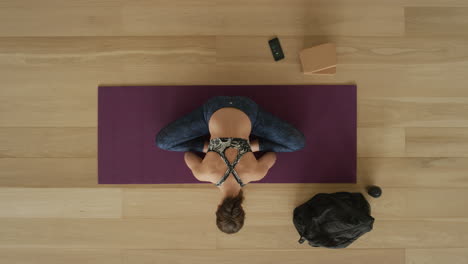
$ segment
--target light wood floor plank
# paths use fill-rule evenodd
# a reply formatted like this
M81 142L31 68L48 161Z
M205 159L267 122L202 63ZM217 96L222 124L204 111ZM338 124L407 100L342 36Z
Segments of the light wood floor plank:
M433 188L422 189L406 188L384 188L385 195L380 199L368 199L371 205L373 215L378 219L392 219L399 220L403 219L422 220L442 220L451 221L468 222L468 211L463 209L467 206L465 202L468 198L468 192L464 189L459 188L457 189Z
M350 248L447 248L456 247L468 243L468 223L464 222L453 222L391 221L381 220L377 219L372 232L366 234L357 240ZM267 221L246 220L246 224L242 231L236 236L230 236L220 233L217 234L217 242L218 248L227 249L243 249L247 248L256 249L304 249L309 246L298 244L299 236L292 223L292 214L288 217L269 215L268 218L264 217Z
M466 63L468 37L462 37L435 38L431 37L345 37L337 35L327 36L309 36L280 36L281 45L285 53L285 58L279 63L286 64L300 64L299 54L302 49L329 42L334 43L337 47L338 65L370 64L389 65L418 65L422 64L443 65ZM216 36L216 55L218 63L259 64L270 65L273 61L271 52L268 48L267 43L269 36Z
M370 250L338 250L334 251L319 249L310 249L306 250L286 250L282 251L262 250L205 250L201 251L185 250L127 250L123 253L124 264L153 264L156 259L168 264L180 264L187 263L200 264L216 262L226 264L244 263L255 264L264 264L268 263L275 264L284 263L297 264L301 264L305 262L313 264L333 264L340 263L345 259L348 264L368 264L377 262L383 264L405 264L404 251L400 249Z
M404 129L400 128L358 128L357 147L358 157L399 157L404 156L405 150L405 133Z
M57 187L97 187L97 158L0 158L0 186L5 187L40 187L44 188Z
M84 98L90 102L92 98L97 96L97 86L102 84L122 81L122 65L108 65L108 67L101 67L97 66L83 67L65 61L62 63L58 62L50 65L20 65L10 64L2 67L3 71L0 73L5 84L4 88L0 90L1 97L8 98L19 102L20 104L22 100L32 100L32 97L57 99L56 101L75 98L75 101ZM88 107L96 105L96 101L92 105L88 105ZM44 123L36 122L36 126ZM45 122L46 125L51 122ZM89 125L89 122L85 124Z
M436 220L468 222L468 213L464 209L468 194L465 189L445 188L397 188L383 187L383 197L376 199L366 196L372 208L372 215L379 220ZM220 196L216 188L204 189L188 189L179 188L170 190L158 189L138 189L124 190L124 217L131 218L151 218L182 217L188 218L204 216L214 217L214 213L220 200ZM290 224L290 217L295 208L319 193L331 193L345 191L365 193L365 186L353 185L345 185L341 186L313 184L297 187L293 186L273 185L263 188L256 184L245 187L245 201L243 206L247 215L251 216L254 224L268 222L268 216L279 217L287 222L277 222L284 225ZM193 200L189 200L180 193L185 193L201 204L193 208ZM179 208L185 208L182 212Z
M440 249L434 248L436 249L408 249L406 252L406 264L438 264L442 263L461 264L468 264L468 248L456 248Z
M120 189L89 189L63 188L59 189L53 188L0 188L0 218L122 218L122 193Z
M449 98L367 98L359 100L358 111L358 126L395 127L468 127L468 120L466 117L468 114L468 97L451 97Z
M467 82L463 75L467 67L464 54L465 38L453 38L434 41L428 38L329 37L282 37L281 41L286 53L286 60L274 64L267 46L267 36L249 38L240 36L231 37L223 36L217 37L217 51L212 51L213 37L146 37L128 38L124 37L52 38L2 38L6 43L0 52L3 58L0 63L6 66L2 72L5 85L0 94L7 96L18 95L44 95L53 91L54 95L58 94L95 96L95 87L99 84L236 84L300 84L313 82L330 83L358 82L360 91L359 96L454 96L467 95L465 87ZM297 52L304 46L321 43L327 40L337 42L340 69L335 77L322 77L304 76L301 72ZM390 82L381 82L388 76L400 76ZM218 67L212 64L215 52ZM447 78L453 80L449 86L446 82ZM170 74L179 68L178 75ZM232 77L242 75L240 80ZM424 68L419 65L425 63Z
M123 203L123 217L128 218L183 218L190 219L194 217L214 217L218 205L221 198L219 191L215 188L202 188L192 189L178 188L176 189L125 189ZM198 201L195 206L194 201Z
M395 188L383 187L383 197L376 199L366 196L372 208L372 215L378 220L437 220L466 222L468 219L468 213L464 212L464 202L468 195L464 189L443 188L437 189L429 188L425 189L419 188ZM269 189L261 189L256 186L252 186L246 189L245 211L252 216L252 220L254 224L268 222L268 216L278 217L278 221L284 218L288 222L275 222L278 224L288 224L293 211L297 207L310 199L315 195L319 193L331 193L344 191L365 193L365 186L351 186L335 187L331 185L326 186L322 185L306 185L299 188L275 187L274 186ZM439 199L444 196L447 199ZM448 199L451 203L447 204Z
M365 185L377 185L387 187L410 187L459 188L468 188L468 177L466 177L466 171L468 171L468 158L440 158L436 157L434 158L358 158L358 182Z
M405 7L405 27L407 35L425 35L434 36L467 35L466 28L468 25L468 7L448 7L443 5L436 7Z
M0 9L0 36L86 36L107 35L122 34L123 29L121 8L118 6L80 6L70 7L57 5L59 6L37 7L32 8L10 7L5 7Z
M408 156L429 157L468 157L468 128L406 128L406 152Z
M216 77L216 66L207 64L194 65L190 64L172 64L128 65L108 64L110 65L84 67L65 63L42 66L38 65L30 66L18 66L10 65L1 73L2 79L5 83L5 87L0 91L0 95L4 97L11 97L11 100L21 101L29 97L36 96L44 98L54 98L61 101L60 97L70 100L72 96L78 100L82 98L90 100L97 95L97 85L172 85L183 84L187 85L204 84L214 84L217 82ZM177 77L171 74L177 70L178 72ZM47 124L51 122L43 121ZM144 63L143 58L140 62Z
M68 0L64 1L58 0L44 0L39 3L35 1L25 0L4 0L0 3L0 7L20 8L24 8L31 7L29 8L47 7L56 6L64 8L83 7L99 7L116 6L123 3L124 0L106 0L84 1L72 1Z
M172 37L48 37L38 37L34 38L28 37L2 38L2 46L0 46L0 53L2 57L0 63L4 65L28 66L36 66L61 65L88 67L127 64L134 64L138 65L145 64L151 65L170 64L203 64L216 62L216 36L210 36L199 37L194 36Z
M415 248L452 248L467 244L468 234L468 223L466 222L420 221L380 221L376 220L373 232L368 233L366 238L356 241L355 247L362 248L360 247L371 248L375 247L384 248L400 248L402 247L410 249Z
M114 219L56 219L18 218L0 219L0 248L65 248L88 249L118 249L122 248L149 249L215 249L215 232L218 232L215 223L209 218L193 218L189 221L183 218L147 219L118 220Z
M73 264L77 263L96 264L122 264L123 262L120 250L103 250L99 249L95 250L71 249L46 249L43 248L39 249L0 249L0 254L4 263L27 264L62 264L66 263Z
M404 6L409 7L441 7L441 1L435 0L403 0L402 2ZM443 7L468 7L468 3L466 1L462 0L444 0L443 3Z
M165 4L160 2L138 1L110 2L106 4L90 5L80 5L64 4L39 6L24 8L17 5L7 5L0 10L0 30L1 36L91 36L128 35L132 36L143 35L211 35L219 34L238 35L281 34L291 35L295 34L368 35L387 36L402 35L404 31L404 14L402 6L392 5L377 5L368 1L345 5L341 3L320 3L310 4L303 2L299 5L273 5L268 1L253 5L233 5L229 3L215 2L207 2L187 3L183 5ZM16 24L14 28L5 25Z
M138 34L169 35L183 35L188 31L203 35L212 34L237 35L281 34L285 35L304 34L312 34L349 35L403 35L403 8L396 6L387 6L383 8L378 5L366 4L359 5L329 4L309 4L304 2L301 6L289 5L273 5L267 1L259 4L233 5L229 3L217 2L215 6L195 7L186 7L182 13L179 7L176 14L173 7L161 7L147 2L145 5L129 3L123 9L125 31ZM156 27L152 26L166 22L167 27ZM138 14L138 19L133 18Z
M97 145L96 147L97 135L96 128L33 128L24 128L4 127L0 129L0 157L3 158L22 157L20 158L33 157L96 157Z
M63 97L51 95L45 95L41 96L0 97L0 125L10 127L25 127L29 126L33 127L40 126L62 126L66 125L73 126L74 123L77 127L85 126L97 126L97 116L96 112L97 106L97 101L95 97L81 97L67 96Z

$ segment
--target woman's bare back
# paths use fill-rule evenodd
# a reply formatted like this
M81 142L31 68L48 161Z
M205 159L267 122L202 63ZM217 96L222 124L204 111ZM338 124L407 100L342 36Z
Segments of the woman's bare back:
M213 113L208 123L211 138L228 137L244 138L248 139L251 132L251 122L248 116L243 112L236 108L228 107L226 108L222 108ZM205 174L203 176L208 178L213 182L217 182L223 176L227 169L227 166L217 153L213 152L208 152L202 162L199 173ZM235 168L236 171L244 183L247 183L258 178L262 172L258 167L258 162L252 152L248 152L242 156ZM228 160L232 163L236 157L238 150L233 148L228 148L225 153ZM225 183L228 184L236 183L234 177L230 176Z
M215 112L210 119L208 124L210 132L212 138L227 137L231 137L248 139L251 132L251 122L249 118L245 113L238 109L230 108L222 108ZM184 158L187 165L198 180L208 182L217 183L223 176L228 168L226 164L220 157L218 153L209 151L203 159L191 152L186 152ZM273 152L267 152L257 160L252 152L247 152L241 158L235 167L236 171L244 184L255 181L261 180L276 161L276 154ZM233 189L240 188L232 173L219 188L224 189ZM238 150L234 148L229 148L225 150L226 157L231 164L237 156ZM258 141L256 142L251 142L252 151L258 151Z
M235 137L248 138L252 130L251 126L251 122L249 118L245 113L240 110L236 108L226 107L227 108L222 108L213 113L208 123L210 133L212 138L225 137Z

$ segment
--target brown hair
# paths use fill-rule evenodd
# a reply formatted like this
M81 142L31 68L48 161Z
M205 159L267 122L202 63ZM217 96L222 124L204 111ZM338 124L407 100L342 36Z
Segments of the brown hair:
M226 197L218 208L216 214L217 218L216 223L219 229L223 232L228 234L232 234L238 232L243 226L245 217L245 213L242 207L242 203L244 198L242 190L240 190L239 194L234 197Z

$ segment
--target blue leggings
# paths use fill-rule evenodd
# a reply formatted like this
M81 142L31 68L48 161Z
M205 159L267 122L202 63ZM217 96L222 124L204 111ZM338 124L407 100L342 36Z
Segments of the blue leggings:
M242 111L248 115L252 124L252 129L251 133L258 138L260 151L285 152L292 152L304 148L305 144L305 138L304 134L290 124L276 117L260 108L254 101L247 97L237 96L217 96L211 98L202 106L196 109L190 113L176 120L169 124L160 131L156 137L156 143L159 148L172 151L195 151L202 152L206 136L209 135L208 121L213 113L218 110L225 107L233 107Z

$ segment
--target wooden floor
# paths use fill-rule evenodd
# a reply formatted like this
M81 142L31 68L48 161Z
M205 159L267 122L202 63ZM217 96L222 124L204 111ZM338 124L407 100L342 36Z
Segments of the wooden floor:
M404 264L468 264L468 2L464 0L246 0L232 1L210 0L65 0L0 0L0 245L0 262L10 264L75 264L231 263ZM166 84L315 84L319 83L356 83L358 87L358 185L263 185L253 184L246 187L246 225L238 235L230 236L220 233L215 226L215 211L219 193L213 186L176 185L112 186L97 186L96 158L97 124L97 85ZM293 208L317 193L345 190L356 191L371 183L384 187L384 197L371 201L376 220L374 230L345 250L312 249L297 243L298 236L291 222ZM338 47L338 74L333 77L303 76L298 59L299 49L327 41L335 42ZM274 63L266 41L278 35L286 55L286 60Z

